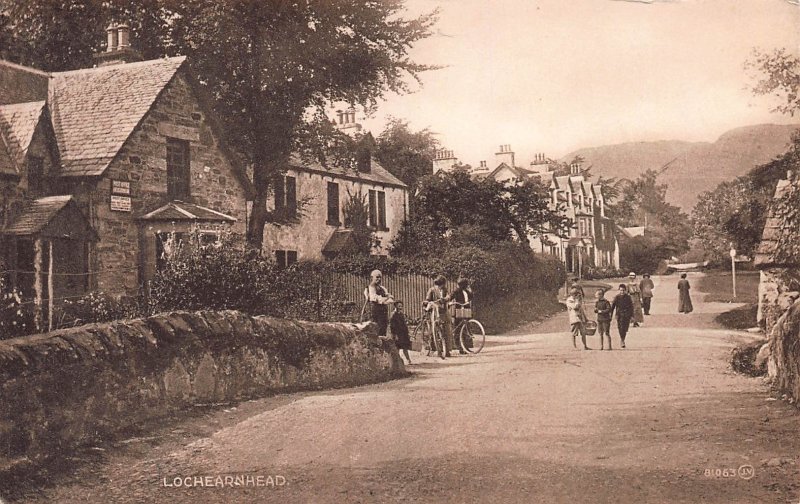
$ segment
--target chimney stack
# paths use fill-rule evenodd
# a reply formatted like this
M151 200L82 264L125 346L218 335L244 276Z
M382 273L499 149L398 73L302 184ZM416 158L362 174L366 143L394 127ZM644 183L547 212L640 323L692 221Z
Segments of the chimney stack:
M130 46L130 26L127 22L118 24L112 21L106 29L107 35L107 47L105 51L94 54L95 65L100 67L118 64L128 63L142 60L142 56Z
M440 171L450 172L457 163L457 159L452 150L441 149L436 151L433 162L433 173Z
M349 135L359 133L362 129L362 125L356 122L356 114L355 109L352 107L346 110L336 110L338 120L338 124L337 126L340 131Z
M573 163L570 165L571 175L580 175L581 173L581 167L580 163Z
M107 35L107 47L106 52L113 52L117 50L118 40L118 33L116 24L112 22L106 29Z
M123 23L117 26L118 36L118 49L122 50L130 47L130 27L127 23Z
M498 166L503 163L511 167L515 166L514 152L511 149L510 144L504 144L500 146L499 152L495 153L496 163Z

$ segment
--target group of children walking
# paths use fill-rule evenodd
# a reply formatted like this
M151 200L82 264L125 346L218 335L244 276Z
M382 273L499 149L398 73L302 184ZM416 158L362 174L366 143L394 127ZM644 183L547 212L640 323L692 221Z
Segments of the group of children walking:
M635 304L626 284L619 284L618 293L611 302L607 301L604 289L598 289L595 294L596 299L594 312L597 316L597 331L600 337L600 350L612 350L610 331L612 317L616 314L617 325L622 349L626 347L625 342L630 325L635 316ZM584 350L589 350L586 339L587 334L586 327L589 320L586 314L586 303L583 290L579 285L573 285L566 300L574 347L577 348L577 339L580 335Z

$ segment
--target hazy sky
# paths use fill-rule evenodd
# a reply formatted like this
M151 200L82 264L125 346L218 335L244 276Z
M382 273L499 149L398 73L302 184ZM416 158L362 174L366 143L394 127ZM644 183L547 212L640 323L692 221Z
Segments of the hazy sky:
M749 81L743 65L755 47L767 50L779 47L800 52L800 7L795 0L693 0L673 1L563 0L407 0L412 13L441 8L437 35L419 43L411 55L418 62L447 65L444 69L423 74L423 87L414 94L389 98L375 117L362 122L377 135L387 114L408 119L414 129L430 128L464 162L477 165L480 160L492 161L499 144L511 144L519 165L527 165L535 152L543 152L557 158L576 148L631 141L676 139L694 141L711 141L730 128L767 122L792 122L791 118L768 112L774 102L754 97L747 88Z

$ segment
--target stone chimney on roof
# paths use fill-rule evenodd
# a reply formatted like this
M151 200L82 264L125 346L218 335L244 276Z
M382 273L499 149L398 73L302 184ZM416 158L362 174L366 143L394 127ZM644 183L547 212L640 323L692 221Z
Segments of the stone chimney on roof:
M112 21L106 29L107 35L107 46L105 51L94 54L95 65L100 67L139 61L143 59L140 53L132 48L130 44L130 26L126 23L118 24Z
M433 162L433 173L440 171L450 172L457 163L457 159L452 150L441 149L436 151Z
M510 144L504 144L500 146L499 152L495 153L496 165L498 166L503 163L511 167L515 166L514 152L511 149Z
M579 163L573 163L571 164L570 165L570 174L574 176L581 175L581 164Z
M356 122L356 114L355 109L352 107L344 111L340 109L336 111L338 123L336 125L339 130L349 135L353 135L360 132L362 129L362 125Z

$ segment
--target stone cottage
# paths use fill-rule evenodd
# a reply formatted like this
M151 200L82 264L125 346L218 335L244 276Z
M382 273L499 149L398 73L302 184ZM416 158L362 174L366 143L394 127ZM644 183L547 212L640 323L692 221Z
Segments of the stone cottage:
M302 160L296 155L291 158L285 173L275 187L274 195L267 208L280 218L267 224L264 231L264 243L272 247L278 265L288 265L300 260L317 260L333 258L350 244L351 232L345 224L345 208L349 199L355 197L363 200L368 212L368 224L380 244L371 251L375 255L387 255L389 245L408 216L408 192L406 184L392 174L369 155L368 150L353 169L349 169L333 166L326 167ZM348 134L357 134L362 129L355 119L355 111L338 111L338 128Z
M116 295L133 294L153 276L168 236L196 231L213 241L222 231L246 232L246 203L252 189L245 172L229 149L197 84L190 77L184 56L144 61L128 45L128 26L110 26L108 51L96 55L96 68L48 73L0 60L0 258L5 280L39 301L61 299L94 290Z

